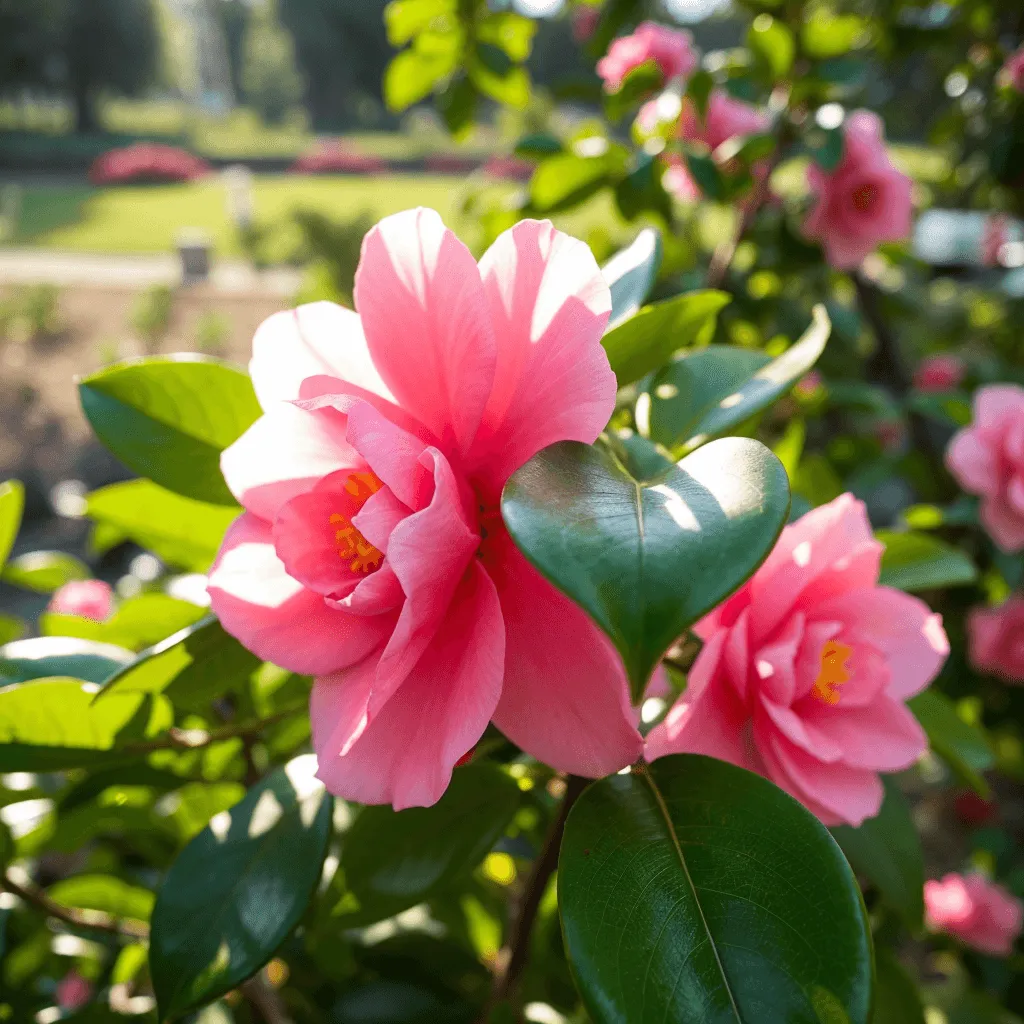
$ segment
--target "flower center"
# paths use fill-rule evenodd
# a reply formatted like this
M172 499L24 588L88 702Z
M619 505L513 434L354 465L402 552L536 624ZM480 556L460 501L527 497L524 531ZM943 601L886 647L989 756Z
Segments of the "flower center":
M383 559L383 553L367 541L352 523L352 518L362 507L368 499L381 488L382 484L372 472L360 471L349 475L344 486L347 493L354 499L352 511L348 514L335 513L330 516L329 523L334 527L338 553L354 573L368 574L379 568Z
M860 212L866 212L874 206L878 198L879 190L877 186L873 183L867 183L860 186L853 191L852 198L854 207Z
M812 695L826 704L834 706L839 703L840 697L838 687L848 682L851 677L847 662L853 652L851 647L830 639L824 646L821 656L821 668L812 691Z

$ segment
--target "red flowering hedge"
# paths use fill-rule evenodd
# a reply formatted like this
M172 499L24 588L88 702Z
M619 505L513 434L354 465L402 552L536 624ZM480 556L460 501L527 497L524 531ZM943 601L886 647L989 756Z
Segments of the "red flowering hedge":
M327 173L374 174L386 172L388 168L387 162L380 157L355 151L348 148L339 140L321 140L294 162L290 168L291 172L311 174Z
M138 143L130 146L109 151L95 161L90 170L90 180L97 185L149 182L183 182L196 180L210 173L212 169L210 164L185 150L167 145L152 143Z

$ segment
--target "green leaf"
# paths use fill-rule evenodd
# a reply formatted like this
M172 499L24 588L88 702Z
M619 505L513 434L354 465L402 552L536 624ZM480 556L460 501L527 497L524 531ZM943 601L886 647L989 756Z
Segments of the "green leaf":
M513 66L503 73L496 72L485 60L478 60L471 63L469 73L472 82L482 93L499 103L521 110L526 108L529 104L531 93L531 84L528 71L522 66ZM483 47L478 45L477 51L478 55Z
M442 31L450 18L453 23L457 13L457 0L394 0L384 8L384 20L390 45L396 48L402 47L421 32L430 29L434 31Z
M202 502L183 497L146 480L135 480L108 486L93 492L87 498L87 515L98 523L115 529L119 535L154 553L166 563L194 572L206 572L210 567L227 529L241 511L238 507Z
M24 621L14 617L0 614L0 647L12 642L24 636L27 629L27 625ZM0 675L2 675L2 669L0 669Z
M230 991L267 962L300 919L319 880L331 832L333 800L315 778L315 755L302 755L263 779L233 808L217 816L179 855L160 889L152 916L150 970L161 1021L175 1018Z
M825 129L815 126L807 134L804 141L814 161L826 172L833 172L841 161L845 148L845 134L842 126L832 129Z
M692 624L741 585L768 555L785 523L789 508L788 478L779 460L758 441L731 437L706 446L675 465L662 478L638 483L608 451L574 442L560 442L542 451L510 477L502 496L502 516L515 542L539 571L587 612L612 640L622 656L635 698L639 698L650 674L665 650Z
M540 159L563 151L562 143L556 136L543 132L538 132L525 135L517 143L514 151L515 155L529 158Z
M136 651L153 645L195 623L206 614L205 610L193 604L158 593L140 595L123 602L111 618L101 623L87 618L57 613L44 613L40 618L40 631L45 635L83 638L114 645Z
M661 89L664 83L664 75L655 61L649 60L629 71L616 91L605 96L605 109L609 121L616 122L633 111L644 101Z
M871 1024L925 1024L924 1008L912 978L888 950L878 949L876 953L875 1004Z
M747 44L755 55L763 61L773 79L783 79L790 73L795 55L795 42L792 32L782 21L777 20L766 14L761 14L755 18L747 35Z
M602 271L611 293L612 307L608 329L609 333L618 325L635 316L646 301L656 280L662 259L662 245L660 233L652 228L644 228L628 247L619 252L603 266Z
M452 78L444 90L437 98L438 105L450 133L458 138L471 130L477 108L478 92L467 76L459 75Z
M703 196L712 200L724 198L725 188L721 173L711 157L700 153L688 151L684 154L687 167Z
M587 1011L596 1024L663 1024L667 1021L723 1024L868 1023L871 998L871 941L859 889L845 859L823 825L803 807L765 779L726 763L698 755L675 755L627 775L615 775L593 784L576 803L568 817L560 854L558 884L566 946Z
M71 555L60 551L34 551L22 555L7 563L2 573L2 578L4 582L39 593L46 594L52 593L68 582L86 580L92 576L88 567L78 559Z
M43 637L17 641L0 648L0 684L14 683L55 676L66 676L92 683L101 683L132 661L134 657L130 651L111 645L83 639L58 637Z
M165 694L175 706L192 710L203 710L211 700L243 685L260 665L260 661L225 631L216 619L208 617L168 638L142 655L111 678L97 697L99 703L116 696L127 694Z
M773 403L813 366L821 354L829 336L830 325L824 307L819 305L814 309L814 321L799 341L774 360L758 351L726 346L714 346L682 354L655 376L650 388L649 437L669 449L691 449L730 430Z
M866 19L854 14L835 15L826 8L818 7L808 16L801 30L802 44L808 55L817 58L833 58L846 53L857 45L865 35L868 25Z
M987 799L991 793L982 773L995 766L995 756L982 729L967 722L959 715L953 702L937 690L929 689L909 700L908 704L927 734L932 750L944 760L961 780Z
M881 584L911 592L972 584L977 580L977 569L968 555L959 549L931 535L909 532L877 531L876 538L886 545L882 559L880 580Z
M878 816L867 820L859 827L839 826L832 829L833 834L854 869L876 886L885 902L902 916L911 929L921 928L923 921L923 899L924 869L921 845L909 808L896 780L890 776L882 776L886 796Z
M525 61L529 58L538 23L528 18L513 12L490 12L478 19L475 31L476 38L500 48L513 61L520 63Z
M634 167L615 185L615 196L617 205L623 217L628 220L634 220L646 213L656 214L666 223L670 223L672 218L671 201L662 184L662 164L649 154L642 153L637 156Z
M706 345L714 334L719 312L731 301L728 293L712 290L703 290L685 294L647 306L604 335L602 342L620 387L636 381L664 365L680 349Z
M12 480L0 484L0 569L3 569L15 541L21 522L24 505L24 488L20 481Z
M65 906L103 912L116 918L148 921L154 904L154 894L147 889L132 885L114 876L98 874L94 875L78 875L59 882L49 888L47 893L51 899Z
M384 80L384 94L387 107L394 112L401 112L429 95L437 83L454 71L456 54L449 55L419 52L415 49L407 49L396 56L387 67Z
M520 792L514 780L493 764L475 763L458 768L440 801L430 808L412 808L397 812L386 806L366 807L346 834L341 861L347 891L343 907L352 906L344 918L346 926L352 923L366 924L386 918L424 901L437 890L474 868L499 840L520 806Z
M130 469L161 486L189 498L224 505L236 505L223 480L219 466L220 452L234 442L262 414L248 376L236 368L206 357L179 355L122 362L86 377L78 384L82 407L101 442Z
M152 736L172 723L166 704L156 704L141 696L121 697L97 705L92 702L98 686L73 679L57 678L12 685L0 689L0 771L54 771L122 761L131 756L130 750L119 750L118 745L125 736L132 742L141 737Z
M531 203L538 212L552 213L567 209L579 204L610 183L614 172L624 170L624 160L617 147L609 152L594 156L581 156L574 153L563 153L550 156L539 164L530 183Z

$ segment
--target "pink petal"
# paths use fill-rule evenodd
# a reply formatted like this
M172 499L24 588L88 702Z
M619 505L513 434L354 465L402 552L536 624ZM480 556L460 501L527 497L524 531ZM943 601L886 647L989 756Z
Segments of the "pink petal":
M886 772L899 771L910 767L928 747L927 738L913 714L902 704L882 694L873 704L862 707L830 707L823 705L806 710L804 719L809 728L830 741L840 750L843 762L852 767Z
M724 651L725 671L741 700L747 700L749 678L752 666L750 661L748 636L750 608L746 606L740 614L733 626L728 631L728 639ZM692 684L692 671L690 681Z
M816 612L824 619L840 621L851 636L858 636L886 656L891 677L888 694L898 700L904 700L921 691L934 679L949 653L948 639L941 625L941 617L935 614L920 600L888 587L875 587L856 590L822 603Z
M221 455L221 469L230 491L246 509L268 522L272 522L282 505L297 495L308 491L324 476L341 469L366 469L365 460L346 442L344 419L301 409L289 403L276 403Z
M753 669L759 682L758 691L771 701L783 707L788 707L795 699L797 688L795 669L795 661L803 638L805 621L803 614L798 612L791 616L772 643L763 646L755 653Z
M480 436L470 456L470 466L478 467L495 496L511 473L545 446L563 439L592 443L607 424L615 405L616 381L600 343L611 309L610 290L588 246L554 229L550 222L526 220L501 235L481 260L480 269L498 347L494 381L483 416Z
M476 433L494 379L495 343L479 272L470 252L443 223L433 210L417 209L385 218L365 237L355 283L356 301L373 361L399 403L445 443L451 437L463 452L468 450Z
M484 560L498 589L506 625L505 684L493 722L511 740L533 756L558 770L588 777L601 777L631 764L642 752L642 740L633 723L628 687L620 659L611 644L579 607L568 600L538 574L505 536L495 536Z
M260 658L302 674L329 673L353 664L384 643L393 628L395 616L356 617L328 607L322 598L288 576L273 547L270 527L252 514L243 514L229 529L210 574L208 588L213 610L226 630Z
M961 430L955 435L946 452L945 461L950 472L965 489L973 493L982 494L994 494L999 490L1000 478L998 460L990 446L986 444L977 430L969 426Z
M979 516L981 523L1000 549L1011 554L1024 549L1024 516L1020 515L1001 497L991 497L982 501Z
M365 578L346 596L337 600L327 599L328 605L355 615L376 615L399 609L405 601L405 595L391 565L385 562L380 569Z
M836 742L823 733L814 721L804 720L790 708L781 706L768 699L761 698L761 707L773 727L777 730L789 741L800 748L819 761L830 764L843 759L844 751ZM767 723L762 727L767 729Z
M999 654L1004 628L1004 615L1001 609L990 609L979 607L971 610L968 615L967 622L970 656L971 660L975 667L982 671L989 671L999 666Z
M386 554L391 535L397 525L411 514L411 510L394 495L390 488L385 486L370 497L352 519L352 523L367 540Z
M974 397L975 425L980 427L997 426L1007 417L1015 418L1024 416L1024 387L1013 384L994 384L979 388Z
M472 564L451 602L449 613L407 679L375 716L367 712L376 674L374 666L360 666L356 672L316 680L311 703L314 742L319 762L319 775L331 792L359 803L392 803L396 810L435 804L446 789L455 763L479 741L498 701L502 684L504 641L502 614L494 586L480 564Z
M338 377L388 399L390 395L371 360L359 318L354 312L329 302L318 302L274 315L262 324L253 338L253 353L249 368L257 398L265 410L275 403L299 398L303 379L323 374Z

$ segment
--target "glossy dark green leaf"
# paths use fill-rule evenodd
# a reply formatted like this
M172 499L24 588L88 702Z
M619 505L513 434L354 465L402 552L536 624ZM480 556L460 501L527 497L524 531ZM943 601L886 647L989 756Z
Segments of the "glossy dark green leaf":
M910 592L973 584L977 578L977 570L972 560L965 552L931 535L909 532L877 531L876 536L885 546L881 566L880 583Z
M13 546L20 526L24 505L24 487L18 480L9 480L0 485L0 570L2 570Z
M172 721L166 702L157 704L140 695L114 698L100 705L93 704L97 685L66 678L49 678L0 688L0 771L52 771L124 761L132 755L125 747L167 729Z
M908 704L927 734L932 750L944 760L961 780L987 799L991 793L982 773L994 767L995 757L984 730L965 721L958 713L952 701L935 689L929 689L909 700Z
M908 973L888 950L876 950L875 1004L871 1024L925 1024L924 1008L913 980Z
M766 558L786 521L790 498L787 474L779 461L766 447L748 438L727 438L703 447L677 464L662 478L638 483L606 449L565 441L543 450L510 478L502 495L502 515L514 540L530 561L558 588L582 606L609 636L621 654L635 695L639 696L660 656L688 627L741 585Z
M16 641L0 648L0 685L56 676L72 677L91 683L102 683L134 659L132 652L119 647L86 639L59 637L42 637Z
M82 638L118 646L135 651L154 645L196 622L207 614L205 610L193 604L157 593L139 595L122 603L110 618L102 622L82 617L50 612L44 613L40 618L40 630L44 635Z
M152 552L170 565L196 572L206 572L210 567L228 527L241 511L238 507L196 501L181 496L142 479L110 485L93 492L87 497L87 515L96 522L115 529L119 535Z
M609 333L618 325L634 316L645 303L657 278L662 259L662 246L660 234L652 228L644 228L628 247L619 252L603 266L602 271L611 293L612 307L608 328Z
M3 581L12 585L44 594L52 593L68 582L90 579L91 575L89 568L78 559L71 555L60 551L34 551L22 555L7 562L2 573Z
M832 832L853 868L873 884L890 907L901 914L912 929L920 928L923 921L924 866L921 845L909 808L896 780L890 776L883 776L885 798L879 815L866 821L859 827L841 826L833 828Z
M493 764L475 763L457 768L447 789L438 803L428 808L412 808L397 812L386 806L365 807L346 835L341 861L347 893L342 909L350 922L364 924L391 916L425 900L441 886L474 868L500 839L520 805L520 792L515 781Z
M782 1024L868 1024L871 999L871 942L859 889L844 857L824 826L803 807L765 779L723 762L696 755L678 755L657 761L643 771L613 776L592 785L577 802L568 817L559 860L559 899L567 949L585 1005L595 1024Z
M198 710L207 706L212 699L243 685L261 662L225 631L216 619L208 616L201 621L179 632L147 651L108 680L97 701L101 702L111 697L126 694L165 694L176 707Z
M602 342L620 387L638 380L665 364L678 350L707 344L714 334L718 313L731 299L726 293L713 290L704 290L686 294L647 306L604 335Z
M149 964L161 1020L173 1019L231 990L265 964L300 919L319 880L331 831L332 799L314 777L315 756L303 755L263 779L232 809L216 816L184 849L171 868L159 892L153 913Z
M799 341L774 360L758 351L728 346L712 346L691 352L684 352L656 375L649 389L650 404L646 427L641 421L641 429L653 440L672 450L688 450L728 431L774 402L811 368L820 356L828 339L830 326L824 307L816 306L812 325Z
M247 374L226 364L200 356L181 355L143 359L117 364L84 378L78 386L82 407L101 442L130 469L165 488L195 500L233 506L235 502L223 480L219 466L220 452L234 441L262 414Z

